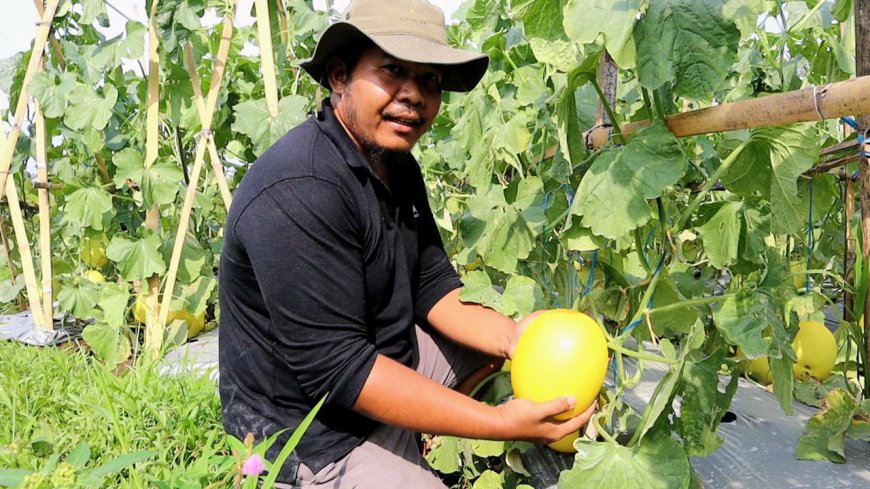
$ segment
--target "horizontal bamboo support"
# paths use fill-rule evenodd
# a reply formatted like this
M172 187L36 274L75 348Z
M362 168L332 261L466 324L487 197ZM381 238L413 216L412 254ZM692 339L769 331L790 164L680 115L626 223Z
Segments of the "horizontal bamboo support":
M665 117L664 121L674 135L679 137L759 127L809 122L870 113L870 76L864 76L820 87L810 87L800 90L734 102ZM593 148L603 147L602 141L609 139L610 128L598 127L587 133L586 138ZM622 126L622 133L627 137L641 128L649 125L651 121L640 121Z

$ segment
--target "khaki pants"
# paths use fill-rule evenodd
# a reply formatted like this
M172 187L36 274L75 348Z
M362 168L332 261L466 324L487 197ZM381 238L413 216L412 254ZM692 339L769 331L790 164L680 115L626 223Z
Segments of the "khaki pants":
M276 484L277 489L447 489L440 479L427 465L421 455L417 441L419 434L382 424L360 445L344 457L328 465L316 474L302 463L299 468L295 485ZM419 355L415 368L417 372L446 386L453 388L461 381L490 362L490 357L467 350L434 333L430 334L416 326L417 351Z

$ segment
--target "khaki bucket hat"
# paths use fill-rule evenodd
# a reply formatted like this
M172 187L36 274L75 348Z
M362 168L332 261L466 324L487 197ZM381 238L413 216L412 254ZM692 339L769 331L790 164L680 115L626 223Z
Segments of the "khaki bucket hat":
M444 14L439 8L424 0L351 0L341 19L325 29L318 42L313 56L302 63L302 67L321 84L329 89L325 74L327 59L339 48L350 42L364 37L369 39L384 51L394 57L406 61L428 64L439 65L443 72L442 89L448 91L469 91L479 82L487 69L489 58L484 54L452 48L448 45Z

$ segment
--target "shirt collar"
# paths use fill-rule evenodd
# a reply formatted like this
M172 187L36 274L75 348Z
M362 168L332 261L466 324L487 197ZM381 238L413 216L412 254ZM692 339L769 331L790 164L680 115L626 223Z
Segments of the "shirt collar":
M348 134L344 127L335 115L334 110L328 97L322 104L322 109L315 119L317 124L320 129L336 146L339 150L349 166L357 168L365 168L372 172L370 165Z

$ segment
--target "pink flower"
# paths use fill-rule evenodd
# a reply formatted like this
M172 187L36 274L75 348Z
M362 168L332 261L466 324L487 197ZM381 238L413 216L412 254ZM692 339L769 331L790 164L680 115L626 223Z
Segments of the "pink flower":
M262 473L265 469L264 463L262 458L257 454L251 454L245 461L242 467L242 473L245 475L258 475Z

